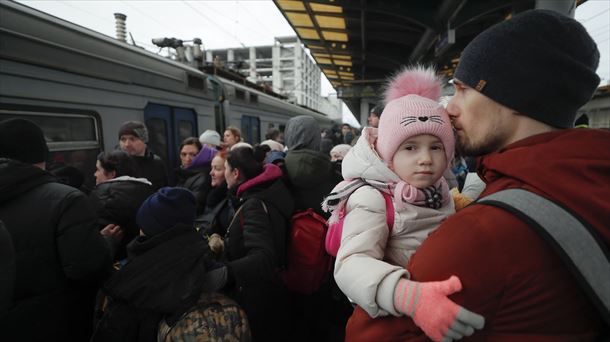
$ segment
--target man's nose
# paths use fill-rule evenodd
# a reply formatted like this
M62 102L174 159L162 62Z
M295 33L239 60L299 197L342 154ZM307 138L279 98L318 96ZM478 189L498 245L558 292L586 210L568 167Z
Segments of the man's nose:
M451 98L447 105L446 110L450 118L453 119L457 117L459 113L458 109L455 103L455 97L454 97L452 98Z

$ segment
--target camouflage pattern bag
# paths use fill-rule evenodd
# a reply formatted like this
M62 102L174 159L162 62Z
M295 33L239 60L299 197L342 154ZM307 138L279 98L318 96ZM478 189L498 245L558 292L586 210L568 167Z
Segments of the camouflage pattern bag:
M203 293L196 304L192 308L179 318L177 322L172 326L168 325L165 319L162 319L159 325L158 342L175 342L179 341L190 342L209 342L224 341L247 342L251 341L250 327L245 313L235 301L219 293Z

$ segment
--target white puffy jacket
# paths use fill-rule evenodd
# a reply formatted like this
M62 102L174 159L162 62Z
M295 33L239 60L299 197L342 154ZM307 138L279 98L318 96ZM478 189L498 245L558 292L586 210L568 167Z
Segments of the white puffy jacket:
M439 209L433 209L406 204L404 209L394 212L394 224L391 235L386 220L386 208L385 201L380 191L370 186L364 186L352 193L347 202L340 248L337 255L334 274L337 284L346 295L365 310L372 317L382 316L390 314L397 316L402 315L395 310L393 302L394 289L401 277L409 277L405 268L410 257L432 231L436 229L447 216L455 212L451 195L448 203ZM384 182L399 182L400 178L386 166L372 147L377 135L376 128L365 128L357 143L348 153L342 162L342 172L345 179L361 178L372 179Z

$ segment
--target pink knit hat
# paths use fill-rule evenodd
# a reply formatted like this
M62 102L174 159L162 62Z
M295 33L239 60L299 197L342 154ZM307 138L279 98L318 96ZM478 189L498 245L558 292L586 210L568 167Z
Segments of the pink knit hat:
M389 85L384 95L386 104L380 119L378 130L378 138L376 142L376 149L380 156L386 163L390 162L399 146L410 137L422 134L428 134L438 137L444 145L448 166L453 158L455 142L450 120L443 106L438 103L441 90L440 80L433 69L418 66L404 69L390 80Z

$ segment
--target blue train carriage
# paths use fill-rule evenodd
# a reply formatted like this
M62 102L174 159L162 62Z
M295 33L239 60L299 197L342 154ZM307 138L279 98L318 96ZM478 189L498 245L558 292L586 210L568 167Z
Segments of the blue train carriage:
M1 1L0 9L0 120L17 116L26 117L36 122L43 128L51 152L50 167L57 165L71 165L80 169L86 176L86 186L92 186L96 155L102 150L113 150L118 142L117 132L122 122L129 120L146 121L150 137L149 147L166 161L170 168L176 167L179 161L177 149L183 139L211 128L221 132L230 124L242 127L247 138L254 143L259 142L264 134L261 130L272 124L279 128L292 116L304 114L315 116L325 128L333 123L323 115L291 104L262 92L216 76L206 74L194 68L165 58L39 11L18 3Z

